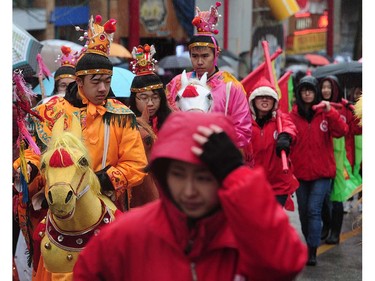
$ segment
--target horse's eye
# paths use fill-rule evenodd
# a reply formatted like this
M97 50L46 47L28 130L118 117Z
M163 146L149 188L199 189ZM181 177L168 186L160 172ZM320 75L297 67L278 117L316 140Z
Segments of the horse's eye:
M88 166L88 162L86 158L85 157L81 157L79 160L79 165L83 167L84 167Z
M177 95L175 98L175 100L177 103L180 99L180 96Z
M209 100L213 100L211 92L210 95L209 93L207 97Z

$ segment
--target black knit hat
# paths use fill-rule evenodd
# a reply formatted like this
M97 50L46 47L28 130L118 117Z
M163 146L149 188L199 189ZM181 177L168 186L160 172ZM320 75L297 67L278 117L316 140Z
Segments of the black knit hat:
M131 86L131 92L133 93L144 92L149 90L153 90L161 88L163 88L163 84L161 80L158 75L154 74L148 74L146 75L138 75L134 77Z
M80 37L80 41L86 39L86 43L83 50L81 55L78 60L76 64L76 76L86 75L91 74L105 74L112 75L113 67L111 62L108 57L110 50L110 46L113 39L114 33L116 29L116 20L112 19L108 20L103 26L101 26L102 18L99 14L95 18L91 16L88 26L88 31L86 32L84 37ZM81 28L76 27L77 31Z
M66 66L60 66L55 72L54 77L55 81L65 78L71 78L75 79L75 73L76 71L74 67Z
M99 54L93 53L86 53L82 55L82 56L78 61L76 65L75 74L78 76L92 74L110 74L111 76L113 69L113 65L111 61L110 61L108 57Z

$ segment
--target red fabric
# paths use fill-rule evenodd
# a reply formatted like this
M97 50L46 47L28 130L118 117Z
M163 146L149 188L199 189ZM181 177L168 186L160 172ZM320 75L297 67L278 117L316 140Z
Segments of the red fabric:
M282 112L287 113L289 112L289 87L288 89L289 82L289 78L292 73L291 71L287 71L278 81L278 85L281 93L281 96L279 100L279 108Z
M346 107L345 106L345 102L343 102L343 107L340 111L340 115L348 125L349 129L348 133L345 136L345 143L346 155L349 162L352 167L354 166L355 158L355 143L354 136L357 135L361 135L362 133L362 128L359 124L359 119L356 119L352 111Z
M276 142L278 134L276 120L275 116L268 122L266 122L262 129L254 120L253 122L253 129L252 142L254 151L255 163L255 167L263 167L268 180L271 184L272 188L276 195L291 194L298 188L299 184L293 173L293 167L291 162L289 160L289 172L284 174L283 170L281 158L276 155ZM278 111L281 116L283 130L281 131L288 133L294 141L297 133L296 128L289 115Z
M241 82L247 94L247 96L256 88L255 85L258 80L262 77L265 76L265 71L267 71L265 62L261 64L251 72L243 79L242 78ZM271 61L275 59L282 53L282 49L277 49L274 54L271 55L270 58Z
M50 167L58 168L63 167L67 167L73 165L74 163L69 153L64 149L58 149L60 150L55 150L50 159L49 163Z
M276 201L269 185L265 182L263 172L257 169L253 171L245 166L236 170L226 178L219 193L223 210L199 222L196 228L188 229L185 216L169 201L163 198L124 214L122 218L111 224L92 240L79 257L74 269L74 280L105 280L118 281L169 280L192 281L192 267L196 268L197 280L234 280L235 274L239 274L250 280L292 280L304 267L307 257L307 248L301 241L298 234L289 223L289 218ZM194 240L192 251L187 255L183 253L190 238Z
M218 192L222 208L211 215L198 220L189 227L186 215L180 211L165 193L166 187L159 186L161 193L160 199L125 213L113 223L109 225L93 238L81 253L74 268L74 281L87 280L93 281L100 280L126 280L131 281L160 280L167 281L172 280L191 281L195 273L197 280L234 280L241 275L246 280L286 280L292 280L304 268L307 257L307 249L294 228L289 222L288 217L276 200L270 186L266 181L263 171L243 166L233 171L227 176ZM215 124L223 127L235 138L234 129L223 115L192 112L176 112L171 114L160 131L151 156L151 162L158 158L164 157L197 163L197 159L191 155L192 135L198 124L204 125ZM174 127L173 124L184 124L184 129Z
M343 137L348 131L348 126L340 116L337 110L332 107L330 111L326 112L318 110L309 124L306 119L301 117L298 113L296 104L294 105L290 115L297 128L298 132L297 140L290 156L293 164L295 168L294 173L297 179L309 181L321 178L334 178L336 174L336 167L333 148L333 137Z
M33 251L34 249L33 256L33 269L36 273L37 270L40 257L41 253L41 249L40 249L42 238L39 234L40 233L44 233L46 228L45 220L44 220L38 224L35 229L33 233Z
M191 152L190 148L196 144L192 137L193 133L195 133L198 126L208 126L212 124L216 124L225 130L233 141L236 141L236 133L232 123L230 117L227 117L220 113L209 113L209 114L201 112L186 112L176 111L168 117L168 126L163 126L161 130L159 131L157 140L154 144L150 157L150 162L158 158L170 158L197 164L201 164L201 161ZM165 145L165 139L168 139L168 145ZM184 125L183 129L180 128Z

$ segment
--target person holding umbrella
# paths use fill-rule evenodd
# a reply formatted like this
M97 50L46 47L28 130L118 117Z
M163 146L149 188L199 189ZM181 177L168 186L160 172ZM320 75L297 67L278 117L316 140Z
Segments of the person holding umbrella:
M293 280L304 267L307 257L306 245L302 242L297 232L289 222L289 218L276 201L262 169L252 169L244 165L243 157L236 144L237 137L231 119L219 113L189 112L172 112L159 132L158 137L152 149L150 160L150 170L156 177L160 194L160 199L127 213L109 225L96 236L91 239L78 258L73 271L74 281L119 280L137 281L144 280L218 280Z
M201 78L207 71L207 84L211 89L213 100L213 105L212 112L219 112L232 117L236 131L240 147L244 153L246 163L250 166L254 165L251 143L251 128L252 120L248 104L246 98L246 93L241 83L232 75L228 72L224 71L220 71L217 65L220 49L217 40L214 35L218 34L216 27L219 17L218 8L222 4L217 1L215 6L211 6L210 11L200 11L198 7L196 9L196 15L192 22L197 30L196 35L192 36L188 45L193 71L187 73L188 78ZM175 100L178 92L181 88L181 74L173 78L166 86L166 90L168 101L171 106L174 110L178 110Z
M300 184L299 188L296 191L298 206L299 217L303 234L307 243L309 251L309 258L306 265L315 266L317 262L316 255L321 238L322 222L321 212L324 200L328 193L332 182L336 174L336 166L333 148L333 137L338 138L344 136L348 131L348 127L344 120L341 119L337 110L327 101L319 101L320 90L318 80L312 76L304 76L300 81L295 90L296 103L294 104L290 115L298 131L297 140L290 155L293 164L295 168L294 173Z
M130 209L131 188L142 182L146 174L144 169L147 165L147 160L140 133L137 127L135 115L129 108L114 98L110 85L114 67L108 57L109 49L116 27L116 20L110 19L102 27L101 22L102 16L90 17L88 30L85 34L87 41L85 47L77 61L75 70L76 82L70 87L64 98L54 99L33 109L45 119L41 121L34 118L35 134L42 151L48 144L55 121L63 114L66 119L66 126L70 126L73 114L80 119L82 129L82 133L85 144L89 151L93 170L96 172L101 185L101 192L109 197L116 205L119 210L126 211ZM40 166L40 157L32 153L28 159L32 175L38 174ZM13 168L18 168L16 163ZM30 182L34 181L32 176ZM44 194L41 192L42 199Z

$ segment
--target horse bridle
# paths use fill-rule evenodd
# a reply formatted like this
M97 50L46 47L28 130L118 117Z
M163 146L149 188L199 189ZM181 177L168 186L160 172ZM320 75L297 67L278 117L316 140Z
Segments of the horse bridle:
M73 188L71 184L66 182L57 182L50 186L49 185L49 190L56 186L67 185L68 185L71 190L75 196L77 200L81 198L90 188L90 185L87 185L81 192L77 193ZM84 172L81 177L76 190L78 191L81 185L83 180L86 173L87 172Z

